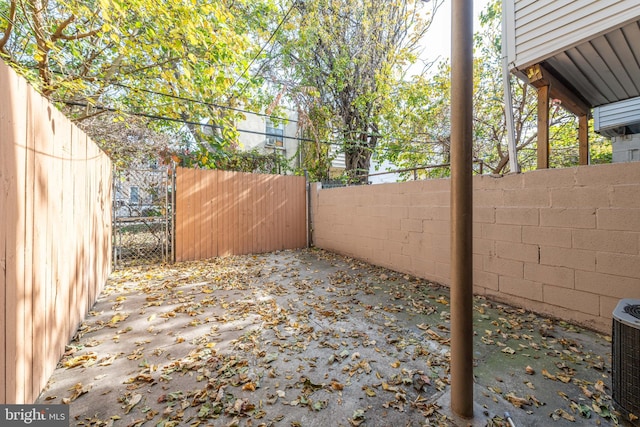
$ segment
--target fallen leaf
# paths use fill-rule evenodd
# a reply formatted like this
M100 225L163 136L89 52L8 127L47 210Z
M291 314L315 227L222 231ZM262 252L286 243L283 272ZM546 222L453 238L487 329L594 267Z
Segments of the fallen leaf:
M92 384L84 385L82 383L78 383L76 384L70 388L68 390L73 392L71 396L69 397L69 401L73 401L75 400L82 395L90 391L92 387Z
M333 390L340 391L344 389L344 385L334 380L332 380L331 383L331 387ZM284 397L283 395L282 397Z
M244 384L242 388L242 390L247 391L255 391L256 389L256 384L252 382L247 382L249 383Z
M509 393L504 396L507 400L515 406L515 407L520 408L525 405L529 405L530 403L527 399L521 398L517 396L513 393Z
M65 361L62 365L69 369L79 366L86 367L90 366L94 364L97 358L97 354L92 352L86 354L74 357Z
M546 369L543 369L541 372L543 376L554 381L558 379L553 375L549 373Z
M559 374L555 377L559 380L564 383L570 383L572 378L570 376L561 374Z
M141 400L143 395L136 393L135 392L122 408L125 410L125 414L129 414L129 413Z
M117 314L113 316L109 322L109 324L113 327L118 323L126 319L129 315L130 314L123 313L121 314Z
M553 418L556 419L563 418L569 421L574 422L576 421L575 417L564 410L559 408L554 411L553 414L557 416L559 418Z

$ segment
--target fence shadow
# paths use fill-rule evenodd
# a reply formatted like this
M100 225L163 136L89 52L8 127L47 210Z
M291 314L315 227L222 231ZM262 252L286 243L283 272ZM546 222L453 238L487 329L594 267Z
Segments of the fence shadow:
M0 136L0 306L4 317L0 329L0 375L5 379L0 386L0 403L30 403L35 401L54 369L68 342L105 283L110 268L111 232L111 163L107 156L60 112L4 63L0 62Z

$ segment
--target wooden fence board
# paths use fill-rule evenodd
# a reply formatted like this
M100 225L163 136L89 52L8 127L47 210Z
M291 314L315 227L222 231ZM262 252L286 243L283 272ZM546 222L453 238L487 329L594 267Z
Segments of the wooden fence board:
M104 182L110 183L110 160L57 110L0 60L0 139L0 308L3 312L0 316L0 403L33 403L44 387L88 307L96 300L86 300L87 289L102 288L110 269L110 253L99 248L110 248L110 220L111 192L88 194ZM76 148L76 142L84 138L84 144L92 145L97 168L77 168L77 161L84 162L86 151Z
M195 170L178 168L176 183L176 260L196 260L219 256L267 252L277 250L306 247L306 185L303 177L262 175L212 170ZM199 237L199 243L193 244L194 234Z
M49 361L47 325L48 313L48 304L47 296L49 292L47 278L47 264L41 260L47 260L47 215L33 215L33 248L32 252L33 274L32 282L38 285L34 295L34 307L39 307L39 314L35 320L34 352L43 356L34 361L34 378L38 380L40 389L46 384L46 366ZM43 134L41 126L31 126L32 132L34 152L33 160L34 164L33 203L34 212L47 213L48 196L47 189L43 181L43 177L47 176L48 167L45 155L49 142L47 134ZM30 102L33 114L38 109L40 115L45 110L44 100L30 92Z
M26 333L25 314L25 299L24 258L20 256L25 247L24 236L24 220L25 200L19 196L24 194L26 184L25 179L27 106L25 97L16 96L12 101L14 109L12 139L7 142L12 146L13 156L13 165L9 165L11 177L9 182L10 188L7 203L8 210L6 220L7 227L6 240L14 244L7 245L6 254L6 286L7 292L6 297L7 327L9 328L6 339L6 375L7 397L8 403L18 403L25 399L27 392L25 388L25 376L27 371L24 354ZM12 82L18 87L17 93L25 84L17 79Z
M5 380L0 385L0 402L6 402L6 380L8 375L6 371L6 342L8 327L6 300L7 283L6 278L6 247L4 243L7 239L7 231L8 225L7 220L8 196L11 189L9 183L13 160L13 148L8 142L13 139L13 110L8 108L15 96L9 78L0 78L0 91L5 98L4 102L0 102L0 322L0 374Z
M211 178L207 185L209 200L210 198L210 203L208 207L210 214L210 218L209 229L207 233L209 241L210 252L207 253L208 258L218 257L218 245L216 237L218 230L218 223L219 215L216 207L219 202L219 195L217 191L218 186L219 174L206 174Z

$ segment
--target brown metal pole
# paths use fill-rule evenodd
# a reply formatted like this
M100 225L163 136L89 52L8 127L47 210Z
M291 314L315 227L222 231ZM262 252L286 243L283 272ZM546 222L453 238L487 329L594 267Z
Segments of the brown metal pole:
M472 98L473 90L473 0L452 0L451 104L451 272L451 410L462 418L473 418L473 331L472 314L473 292L472 269L472 138L473 112Z

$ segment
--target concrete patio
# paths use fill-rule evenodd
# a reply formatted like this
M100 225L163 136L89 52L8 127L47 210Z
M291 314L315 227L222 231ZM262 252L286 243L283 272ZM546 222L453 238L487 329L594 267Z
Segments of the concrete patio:
M628 424L613 408L610 385L610 337L479 297L474 302L475 398L475 419L459 420L449 411L449 289L419 279L320 250L300 250L120 270L115 273L72 342L37 403L69 403L73 426L398 426L509 426L504 414L508 411L515 426L586 426Z

